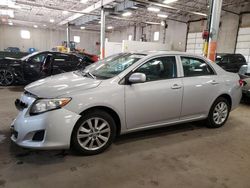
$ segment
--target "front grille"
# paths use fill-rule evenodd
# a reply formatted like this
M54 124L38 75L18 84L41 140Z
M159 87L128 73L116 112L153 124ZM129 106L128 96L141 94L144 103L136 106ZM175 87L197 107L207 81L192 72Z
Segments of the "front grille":
M41 131L37 131L34 135L32 139L34 141L42 141L44 139L45 131L46 130L39 130Z

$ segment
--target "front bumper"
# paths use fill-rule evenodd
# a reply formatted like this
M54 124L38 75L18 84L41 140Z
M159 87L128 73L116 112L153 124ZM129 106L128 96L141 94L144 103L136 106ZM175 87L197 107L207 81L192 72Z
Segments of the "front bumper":
M30 97L22 96L21 100L29 104L28 107L21 110L15 120L12 122L11 127L12 132L11 139L14 142L18 145L26 148L43 149L68 149L70 146L71 135L73 128L77 121L80 117L80 115L70 111L63 108L47 112L37 115L29 116L29 109L31 105L35 100ZM34 137L38 134L42 132L45 134L40 134L41 139L38 142Z

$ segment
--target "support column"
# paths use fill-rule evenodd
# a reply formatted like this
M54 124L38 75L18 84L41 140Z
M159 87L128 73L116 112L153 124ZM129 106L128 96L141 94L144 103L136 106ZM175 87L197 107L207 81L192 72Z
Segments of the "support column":
M102 5L101 12L101 25L100 40L100 47L101 57L99 58L103 59L105 56L105 13L104 8Z
M217 41L219 30L219 26L221 13L222 7L222 1L224 0L211 0L210 7L212 4L211 10L212 8L212 14L211 12L210 18L209 39L208 56L209 59L213 61L215 61L216 55Z
M70 52L70 25L68 22L67 27L67 51Z

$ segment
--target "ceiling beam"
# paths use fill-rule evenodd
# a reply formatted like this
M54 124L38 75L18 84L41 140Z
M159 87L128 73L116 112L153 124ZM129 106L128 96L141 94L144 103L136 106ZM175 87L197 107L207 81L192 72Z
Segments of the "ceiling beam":
M93 11L101 8L101 7L111 3L115 1L116 0L101 0L92 5L86 8L81 11L80 12L82 13L77 13L60 22L59 25L63 25L65 24L73 21L85 14L87 14Z

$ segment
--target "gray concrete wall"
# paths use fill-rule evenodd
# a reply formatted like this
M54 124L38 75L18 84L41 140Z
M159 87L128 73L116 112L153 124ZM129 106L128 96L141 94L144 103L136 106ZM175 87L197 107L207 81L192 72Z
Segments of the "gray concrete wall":
M221 20L221 24L219 32L218 41L217 46L218 44L217 52L220 53L234 53L235 46L237 37L237 33L239 21L240 16L234 14L223 12L222 15ZM197 22L191 22L189 26L189 32L199 32L203 31L204 26L206 26L206 21L199 21ZM240 27L250 27L250 14L243 14L242 17L242 21Z
M218 40L217 45L218 43L217 52L220 53L234 53L235 46L237 37L237 34L239 22L239 16L234 14L228 13L227 13L223 15L221 19L221 26L219 31Z
M53 47L60 45L61 45L62 41L66 41L66 30L59 30L43 29L27 27L28 28L22 27L12 26L0 25L0 50L2 50L8 47L18 47L23 51L27 51L29 47L30 48L33 47L39 50L49 50ZM98 54L96 53L99 53L99 47L95 45L97 44L95 43L99 41L99 34L98 32L88 31L72 30L71 33L71 39L73 42L73 36L80 36L80 43L78 43L76 47L78 48L82 48L86 49L86 52ZM30 35L31 35L30 39L22 39L20 35L20 30L26 30L30 31Z

